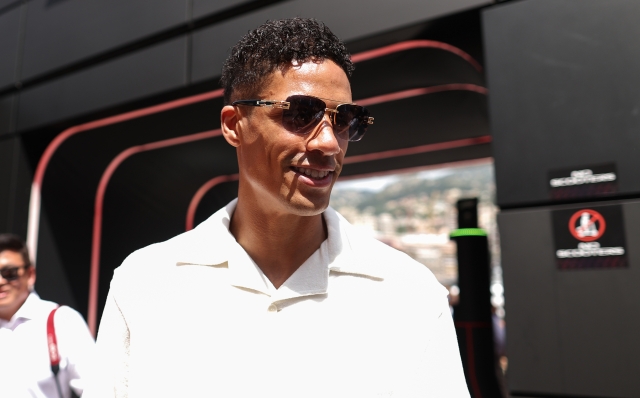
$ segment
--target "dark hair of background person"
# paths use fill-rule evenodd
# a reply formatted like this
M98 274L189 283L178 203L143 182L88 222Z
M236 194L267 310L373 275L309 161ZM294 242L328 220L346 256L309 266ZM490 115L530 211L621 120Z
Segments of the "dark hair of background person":
M326 59L332 60L345 71L346 75L350 77L354 69L350 56L344 44L321 22L314 19L295 18L282 20L271 20L246 34L233 48L223 67L220 82L224 90L224 101L225 105L231 104L233 95L237 93L248 98L256 94L267 76L277 69L284 72L291 65L292 61L303 63L311 60L321 62Z
M6 233L4 234L0 234L0 252L8 250L21 254L25 266L30 266L31 264L30 258L27 246L21 238L16 235Z

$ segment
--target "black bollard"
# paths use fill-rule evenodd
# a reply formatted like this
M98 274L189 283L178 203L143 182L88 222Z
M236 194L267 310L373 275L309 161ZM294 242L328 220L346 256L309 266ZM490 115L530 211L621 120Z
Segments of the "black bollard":
M496 362L493 336L490 285L490 256L486 231L478 228L477 199L462 199L457 202L459 229L452 232L451 237L456 243L457 247L459 302L454 308L453 315L465 376L472 398L498 398L503 396L499 384L496 373Z

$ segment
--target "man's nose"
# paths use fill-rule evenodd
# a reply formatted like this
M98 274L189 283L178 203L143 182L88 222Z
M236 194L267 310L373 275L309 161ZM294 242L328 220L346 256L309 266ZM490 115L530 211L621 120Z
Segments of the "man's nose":
M340 147L337 136L334 131L332 112L326 112L316 128L307 144L308 148L311 150L317 150L322 152L326 155L334 155L340 152Z

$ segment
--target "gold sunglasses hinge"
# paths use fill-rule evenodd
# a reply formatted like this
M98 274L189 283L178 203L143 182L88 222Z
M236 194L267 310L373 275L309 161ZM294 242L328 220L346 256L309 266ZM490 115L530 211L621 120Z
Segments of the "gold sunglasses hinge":
M259 101L256 101L256 105L262 107L269 107L281 109L289 109L291 104L287 101L262 100Z

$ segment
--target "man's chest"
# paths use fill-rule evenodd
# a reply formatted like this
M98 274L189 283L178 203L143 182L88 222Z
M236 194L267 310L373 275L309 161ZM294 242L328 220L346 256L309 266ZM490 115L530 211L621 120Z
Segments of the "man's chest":
M192 386L212 383L210 387L225 393L243 391L238 396L254 393L257 386L278 386L285 379L292 391L309 383L316 384L318 380L331 380L339 385L364 387L362 383L376 391L387 391L394 383L403 364L415 359L416 353L424 351L429 341L429 326L428 315L411 314L408 309L394 305L394 300L370 280L333 280L328 293L278 300L267 295L230 285L222 278L210 278L207 272L197 272L199 278L186 278L163 294L155 295L155 300L147 300L146 314L142 315L143 307L138 307L129 324L132 386L147 386L150 378L170 389L178 384Z

